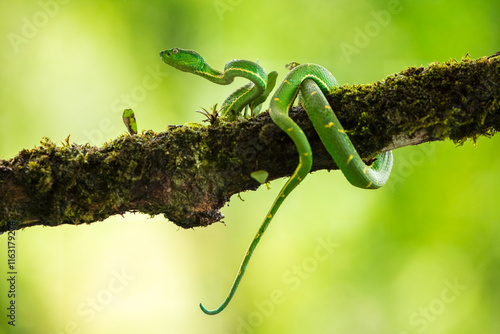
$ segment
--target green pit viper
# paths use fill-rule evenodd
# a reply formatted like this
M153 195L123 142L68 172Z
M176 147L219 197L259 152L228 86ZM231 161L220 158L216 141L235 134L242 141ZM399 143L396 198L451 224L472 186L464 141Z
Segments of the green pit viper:
M295 170L279 193L249 247L227 297L219 307L210 311L200 304L202 311L211 315L221 312L229 303L236 291L245 272L250 259L256 247L280 206L290 193L310 172L312 164L312 151L308 140L301 128L290 118L288 112L300 91L301 102L321 140L337 165L351 184L359 188L374 189L382 187L388 179L392 166L393 159L391 151L377 155L373 164L369 167L363 162L337 118L326 98L338 83L333 75L323 67L315 64L303 64L295 67L289 72L272 97L269 106L269 113L274 123L284 131L295 143L299 157L299 162ZM177 69L204 77L212 82L223 85L231 84L236 76L247 78L251 82L236 90L223 102L220 112L220 118L229 121L238 119L246 107L250 107L253 115L257 114L261 106L276 84L277 72L268 73L257 63L245 60L231 60L225 66L223 72L217 71L208 64L201 55L194 51L176 48L160 52L161 59L167 64Z

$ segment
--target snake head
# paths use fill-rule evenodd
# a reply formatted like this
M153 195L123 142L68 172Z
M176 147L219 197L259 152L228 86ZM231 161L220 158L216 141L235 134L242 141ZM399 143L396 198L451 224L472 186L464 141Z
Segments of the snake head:
M196 51L177 48L174 48L166 50L160 52L160 56L165 63L173 67L182 71L195 73L203 68L205 61L203 57L198 53Z

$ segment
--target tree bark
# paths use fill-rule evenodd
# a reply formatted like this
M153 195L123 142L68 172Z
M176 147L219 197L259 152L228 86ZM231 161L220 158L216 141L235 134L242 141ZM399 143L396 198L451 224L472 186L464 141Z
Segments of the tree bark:
M38 225L55 226L63 224L79 224L100 221L110 216L127 212L139 212L151 215L162 214L177 225L186 228L209 225L223 218L219 210L233 195L246 190L255 190L260 184L249 176L253 171L264 170L269 173L269 181L291 175L299 160L291 139L277 127L266 112L256 117L231 123L217 122L208 126L197 125L169 126L167 132L157 133L146 131L139 135L124 135L101 147L71 144L58 147L45 137L39 148L22 150L17 156L7 161L0 161L0 232ZM328 98L332 107L361 155L368 161L380 152L431 141L450 139L458 143L484 135L491 136L500 128L500 57L492 56L472 60L467 57L459 61L454 60L444 63L433 63L425 67L410 68L369 85L340 86ZM309 138L313 151L314 161L312 171L336 168L301 107L295 107L289 112Z

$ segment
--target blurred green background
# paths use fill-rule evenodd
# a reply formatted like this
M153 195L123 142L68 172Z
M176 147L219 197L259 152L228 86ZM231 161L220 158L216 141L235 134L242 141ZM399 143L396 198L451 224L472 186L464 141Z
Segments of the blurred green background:
M363 191L350 186L338 172L315 172L285 202L255 254L240 288L229 307L218 316L207 316L198 309L200 301L209 308L218 306L225 296L247 246L285 180L276 180L270 187L235 196L224 210L226 224L182 231L162 217L151 218L140 214L115 217L92 225L49 228L36 227L17 232L17 326L7 326L7 235L0 236L0 333L247 333L500 333L500 219L497 205L500 191L500 136L490 139L480 138L476 148L470 141L459 147L449 141L397 149L393 173L387 185L379 191ZM410 66L424 65L470 54L473 59L500 51L500 2L492 0L390 1L266 1L262 0L101 1L44 0L0 3L0 81L0 159L10 159L22 149L36 146L44 135L59 143L71 134L70 141L99 145L125 132L120 113L126 106L135 109L140 129L164 130L167 125L201 121L204 117L193 111L220 102L244 80L229 86L218 86L196 76L174 70L161 62L157 52L173 46L198 50L216 69L235 58L258 60L266 70L278 70L282 79L290 61L319 63L332 71L340 83L357 84L374 82Z

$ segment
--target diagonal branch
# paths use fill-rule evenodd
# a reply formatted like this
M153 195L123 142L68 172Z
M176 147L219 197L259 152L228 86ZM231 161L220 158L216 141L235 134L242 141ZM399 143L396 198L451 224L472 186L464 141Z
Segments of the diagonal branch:
M45 138L37 149L24 150L8 161L0 161L0 232L30 226L90 223L130 211L153 215L161 214L183 228L210 225L223 217L219 210L233 195L242 191L255 189L260 185L249 176L255 170L268 170L270 180L290 175L297 164L297 154L292 142L272 121L266 112L254 118L231 123L220 123L209 126L194 125L170 126L166 132L155 134L151 130L135 136L122 136L101 147L71 144L59 147ZM500 127L500 56L473 60L466 58L445 63L433 63L426 67L410 68L370 85L340 86L328 99L362 157L370 158L380 152L405 146L449 138L458 143L483 135L492 136ZM314 157L313 170L336 168L301 108L294 108L291 114L310 139Z

